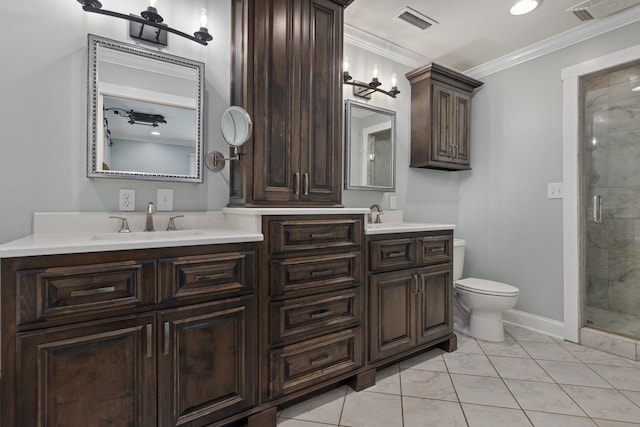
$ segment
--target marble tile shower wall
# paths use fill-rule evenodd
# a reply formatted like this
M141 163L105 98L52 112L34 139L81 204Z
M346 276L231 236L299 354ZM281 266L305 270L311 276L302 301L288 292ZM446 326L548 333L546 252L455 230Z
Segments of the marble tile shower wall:
M640 317L640 92L631 89L640 85L640 63L624 69L585 78L583 82L585 107L583 126L582 169L582 194L586 203L585 218L586 233L585 250L587 306ZM602 197L602 223L593 223L592 218L593 197L596 193Z

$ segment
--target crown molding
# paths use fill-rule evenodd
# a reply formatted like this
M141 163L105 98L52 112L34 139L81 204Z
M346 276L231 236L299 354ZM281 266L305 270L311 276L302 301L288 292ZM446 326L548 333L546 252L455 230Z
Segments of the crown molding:
M371 52L405 65L415 68L431 63L432 59L429 58L367 32L359 29L348 24L344 24L344 42Z
M542 41L480 65L464 71L464 74L476 79L495 73L520 64L556 51L636 22L640 20L640 6L636 6L624 11L622 11L604 18L585 23L575 28L546 39Z
M640 5L606 17L585 23L575 28L482 64L464 71L465 75L477 79L506 69L595 37L636 22L640 20ZM426 65L432 62L431 58L422 55L345 23L344 28L344 42L414 68Z

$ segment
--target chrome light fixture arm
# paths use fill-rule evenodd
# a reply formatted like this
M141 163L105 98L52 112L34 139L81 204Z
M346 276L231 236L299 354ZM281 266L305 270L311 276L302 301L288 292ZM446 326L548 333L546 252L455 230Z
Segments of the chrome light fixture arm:
M400 92L397 88L397 86L393 86L389 91L380 88L381 84L377 78L375 77L368 83L356 80L354 80L348 71L343 71L343 83L345 84L354 86L353 92L355 96L370 99L372 94L376 92L383 93L395 99Z

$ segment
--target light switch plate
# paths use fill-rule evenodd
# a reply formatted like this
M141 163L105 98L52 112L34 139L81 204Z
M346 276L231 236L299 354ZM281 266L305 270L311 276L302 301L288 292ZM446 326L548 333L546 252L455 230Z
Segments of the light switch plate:
M563 183L548 183L547 194L547 198L550 199L562 199L564 196Z
M157 189L157 202L156 206L158 211L173 211L173 189Z
M135 189L119 189L119 211L135 211Z

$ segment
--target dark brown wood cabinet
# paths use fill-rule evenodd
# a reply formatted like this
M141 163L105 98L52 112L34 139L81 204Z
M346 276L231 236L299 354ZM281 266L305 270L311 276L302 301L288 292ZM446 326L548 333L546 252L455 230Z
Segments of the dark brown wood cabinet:
M246 417L257 401L257 314L254 278L256 266L256 243L12 258L2 259L0 288L3 307L1 314L1 425L30 426L60 425L69 426L185 426L224 425L226 421Z
M451 170L461 170L470 169L470 122L471 100L474 90L484 83L447 68L433 63L427 66L414 70L406 74L411 84L411 167Z
M362 258L363 215L308 215L304 216L263 216L263 228L266 232L263 247L266 255L261 261L261 306L267 309L261 320L261 359L269 362L266 366L261 366L262 402L283 402L355 375L364 364L363 349L363 308L361 287L364 266Z
M369 343L368 362L374 364L381 362L387 363L396 356L405 356L420 349L441 344L449 351L455 350L456 340L453 330L452 293L452 260L453 240L451 231L440 231L397 235L368 236L369 256L369 272L368 297L369 319Z
M343 31L343 8L353 0L234 0L233 5L233 23L234 53L232 61L232 104L244 106L254 121L253 137L242 147L240 160L231 164L230 206L339 206L341 202L342 170L341 130L342 126L342 79L341 74Z

